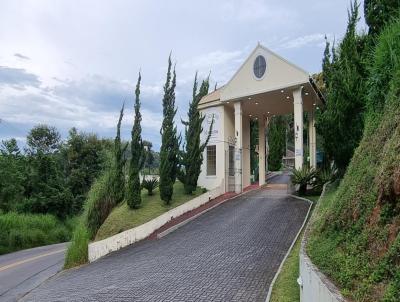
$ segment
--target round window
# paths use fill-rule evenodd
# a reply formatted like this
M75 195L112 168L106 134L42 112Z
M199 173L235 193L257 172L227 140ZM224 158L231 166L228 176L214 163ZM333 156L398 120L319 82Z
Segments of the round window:
M257 79L261 79L264 75L266 71L266 60L263 55L258 55L255 60L254 62L253 69L254 74Z

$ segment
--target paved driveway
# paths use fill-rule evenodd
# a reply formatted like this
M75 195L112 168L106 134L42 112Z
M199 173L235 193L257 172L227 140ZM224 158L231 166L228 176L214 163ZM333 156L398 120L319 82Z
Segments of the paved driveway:
M179 229L160 239L144 241L114 253L89 265L77 269L64 272L51 279L25 297L23 301L264 301L267 295L268 287L286 252L302 224L309 207L308 203L287 196L283 190L264 189L250 192L225 203L197 218ZM279 178L272 181L279 184Z

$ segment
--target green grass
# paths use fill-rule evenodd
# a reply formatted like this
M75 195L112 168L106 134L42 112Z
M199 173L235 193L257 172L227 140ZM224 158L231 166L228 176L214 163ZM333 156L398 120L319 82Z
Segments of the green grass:
M299 287L297 283L297 279L299 275L299 253L302 239L304 231L302 231L286 260L278 277L273 287L271 297L271 302L296 302L300 301L300 294ZM313 195L309 196L301 196L310 200L314 201L313 208L315 208L315 203L318 201L319 197L318 195Z
M48 214L22 214L13 212L9 212L4 214L0 214L0 254L3 254L19 250L24 249L67 241L71 238L71 232L74 222L71 220L64 222L58 220L55 216Z
M72 239L67 251L65 259L64 268L70 268L76 266L81 265L87 262L88 256L88 251L89 235L87 229L83 223L79 223L77 227L75 228Z
M158 188L154 190L154 194L152 196L148 196L146 190L142 190L142 203L140 208L133 210L129 208L125 202L115 207L98 231L95 240L100 240L119 233L126 230L133 228L147 222L168 211L173 208L178 206L202 194L202 190L199 188L191 195L186 195L184 192L184 188L182 183L176 182L174 186L174 192L171 204L167 206L161 201Z

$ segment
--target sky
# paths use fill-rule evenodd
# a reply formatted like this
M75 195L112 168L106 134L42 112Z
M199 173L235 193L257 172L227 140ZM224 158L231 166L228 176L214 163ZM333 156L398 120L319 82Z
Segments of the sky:
M101 137L114 137L120 108L125 100L126 107L121 136L129 140L133 119L134 90L139 70L142 74L141 99L143 138L152 142L155 149L159 149L161 139L159 134L162 118L162 93L169 53L176 66L177 78L176 103L178 110L176 118L178 128L182 130L180 120L185 118L192 91L194 75L197 70L201 80L211 72L211 88L225 84L259 42L312 74L321 70L321 59L325 44L324 38L340 40L345 31L350 0L264 0L204 0L200 1L184 0L125 0L87 0L83 1L57 0L1 0L0 8L0 141L15 137L22 146L28 131L39 123L55 126L66 139L70 127L76 127L83 132L96 133ZM365 26L362 19L360 25L361 31Z

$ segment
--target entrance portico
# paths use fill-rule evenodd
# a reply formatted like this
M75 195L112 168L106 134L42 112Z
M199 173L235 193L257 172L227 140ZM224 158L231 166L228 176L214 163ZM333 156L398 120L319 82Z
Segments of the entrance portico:
M310 167L316 167L316 138L314 120L314 113L317 108L322 105L322 98L318 90L307 72L296 66L259 44L227 84L206 96L200 101L199 108L207 117L203 126L203 139L206 137L210 122L214 117L214 125L212 135L205 152L203 165L198 184L210 189L219 185L221 181L225 183L225 191L241 192L246 186L250 185L250 120L257 120L259 125L258 142L259 170L259 186L265 184L267 154L265 130L269 120L272 116L284 115L294 113L295 168L300 169L303 165L304 152L303 127L303 112L308 112L309 128Z

